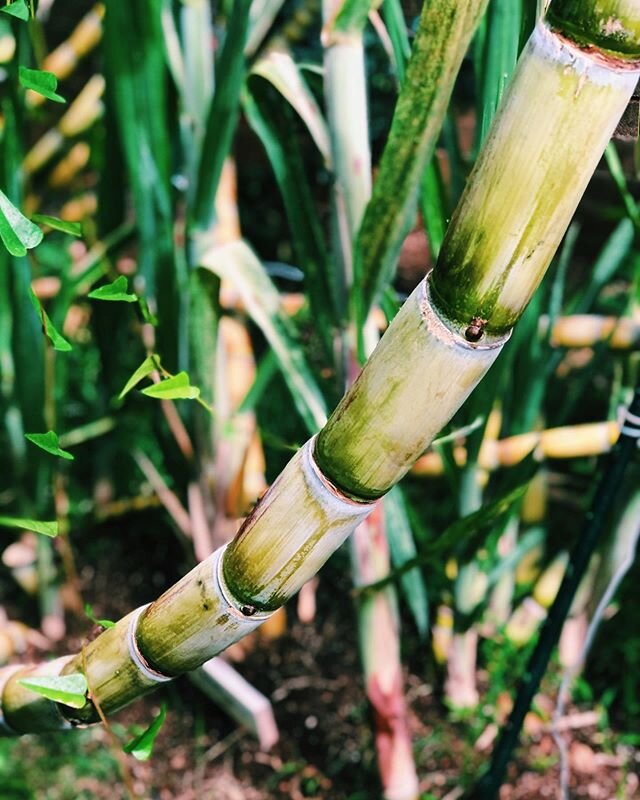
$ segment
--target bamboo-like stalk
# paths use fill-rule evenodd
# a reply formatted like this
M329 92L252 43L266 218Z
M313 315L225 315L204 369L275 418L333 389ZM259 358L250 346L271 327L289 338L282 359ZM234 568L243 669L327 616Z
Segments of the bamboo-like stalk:
M341 277L345 287L357 294L360 287L354 286L353 249L355 238L371 194L371 163L363 38L363 30L371 4L370 0L326 0L323 4L324 24L322 35L324 48L325 88L334 175L334 214L339 243L338 256L342 263ZM374 736L383 795L388 800L415 800L419 789L407 716L400 648L400 628L396 590L389 585L382 591L357 600L359 642L367 696L374 716ZM390 555L383 510L380 505L373 514L356 528L351 539L351 555L353 579L356 587L387 577L390 570ZM349 364L347 385L353 380L356 369L355 336L352 329L345 332L350 347L346 357ZM374 343L378 336L374 329L370 331ZM352 312L351 323L359 324Z
M200 664L258 625L307 581L375 505L371 502L405 474L441 426L447 422L492 363L554 252L550 242L557 242L580 195L636 85L639 67L579 48L540 25L532 37L486 144L493 161L483 154L446 238L431 283L424 281L392 323L362 373L321 433L294 456L229 546L207 559L146 609L131 614L85 647L83 653L64 663L64 674L85 670L91 694L108 714L158 683ZM23 690L12 673L4 683L1 706L5 724L18 732L39 731L56 724L62 726L56 705ZM95 719L90 700L82 711L63 710L68 717ZM491 247L492 258L471 224L472 218ZM61 669L61 662L41 667L49 675ZM565 137L558 142L559 124Z
M585 50L541 23L537 26L524 51L498 115L446 235L432 284L439 310L466 331L474 320L480 320L483 332L498 334L509 331L536 289L626 105L637 79L637 66ZM509 236L495 236L497 231L509 230Z

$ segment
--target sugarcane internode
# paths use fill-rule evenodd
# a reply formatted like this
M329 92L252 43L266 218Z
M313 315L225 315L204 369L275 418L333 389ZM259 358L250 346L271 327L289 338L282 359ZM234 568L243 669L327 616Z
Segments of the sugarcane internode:
M589 2L582 0L554 0L547 14L547 19L552 29L569 38L581 46L592 46L602 50L614 57L627 60L640 60L640 17L637 0L593 0Z

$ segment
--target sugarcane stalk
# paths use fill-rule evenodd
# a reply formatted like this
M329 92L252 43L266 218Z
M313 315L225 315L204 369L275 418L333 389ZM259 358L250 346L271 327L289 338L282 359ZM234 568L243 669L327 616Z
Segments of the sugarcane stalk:
M514 435L494 442L483 442L479 454L478 463L484 470L494 471L502 467L511 467L520 463L531 454L538 461L557 459L565 459L597 456L610 451L618 438L620 429L616 421L607 421L566 426ZM441 455L435 451L431 451L419 458L411 469L412 476L433 477L444 474L444 465ZM454 458L459 466L466 464L467 454L465 448L461 445L454 449Z
M558 240L636 85L639 65L580 48L540 24L528 45L485 145L494 162L482 154L459 210L451 224L433 275L420 284L389 328L360 375L317 438L309 441L293 458L247 520L232 543L203 562L149 606L132 613L84 647L82 655L41 667L47 674L85 672L91 694L108 714L164 681L196 667L257 626L313 576L360 521L373 511L374 501L403 476L439 430L448 421L494 361L554 252L549 242ZM0 672L3 724L18 733L65 727L58 706L20 687L18 675ZM62 709L66 718L95 720L97 716L90 698L82 710ZM474 233L471 218L490 244L490 253ZM451 250L466 267L459 270ZM475 259L468 259L464 239ZM566 136L558 142L558 129Z
M353 248L355 239L371 194L371 163L363 38L363 30L371 4L368 0L360 1L326 0L323 4L324 25L322 35L324 47L325 89L334 173L334 214L338 236L338 256L341 261L340 275L347 291L354 289ZM387 586L385 590L357 599L359 641L367 696L374 716L374 735L383 794L386 800L415 800L419 790L407 716L400 651L400 626L395 586ZM390 556L382 507L378 506L370 517L356 528L351 538L351 555L353 579L356 587L385 578L390 572ZM347 386L353 380L356 370L355 336L352 329L345 331L348 344L347 360L351 366L347 370ZM377 340L377 332L370 325L370 332Z

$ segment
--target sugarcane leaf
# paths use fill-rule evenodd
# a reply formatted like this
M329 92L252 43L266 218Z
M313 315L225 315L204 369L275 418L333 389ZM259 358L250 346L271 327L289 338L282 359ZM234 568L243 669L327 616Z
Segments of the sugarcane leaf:
M74 456L60 447L58 436L53 430L46 433L24 433L26 439L47 452L58 457L68 460L74 460Z
M443 123L456 75L474 31L486 7L487 0L469 0L463 4L456 0L443 0L437 3L425 3L407 69L407 78L403 83L370 201L359 230L354 255L354 302L359 324L364 324L370 307L393 276L401 245L415 218L416 198L422 176L433 154Z
M84 610L85 615L90 621L99 626L105 629L111 628L115 627L115 622L107 619L98 619L94 616L92 607L90 603L85 603Z
M16 0L9 5L1 6L0 11L15 17L23 21L28 21L30 17L30 13L25 0Z
M479 73L481 77L479 84L480 117L479 143L483 142L488 132L499 103L515 67L520 48L520 35L523 11L522 3L511 0L493 0L489 6L486 19L486 35L478 40L478 61L480 65Z
M21 679L17 682L24 687L48 699L76 709L83 708L87 702L86 695L88 689L85 676L79 673L61 676L37 676Z
M197 178L193 215L197 225L202 229L206 228L210 222L217 188L225 159L228 155L239 114L240 94L246 71L244 52L247 38L251 0L235 0L233 12L229 17L225 39L216 67L217 84L207 119Z
M276 355L281 371L294 400L297 409L310 433L315 433L326 422L326 409L324 399L298 341L291 321L283 311L279 292L270 279L261 263L246 243L239 241L209 250L200 261L201 266L228 280L237 290L249 315L261 330Z
M64 220L49 215L33 214L32 217L32 221L58 231L77 237L81 237L83 232L82 229L82 222L76 222Z
M131 376L118 396L118 399L122 399L128 393L142 380L160 367L160 357L154 354L154 355L147 357Z
M272 25L285 0L253 0L250 10L249 19L249 29L245 49L245 55L250 56L254 54L260 46Z
M256 63L251 72L251 76L258 76L270 82L302 119L324 160L325 164L329 167L331 163L331 150L328 126L320 108L315 99L299 68L287 50L281 46L276 49L270 49L268 53Z
M380 5L381 0L343 0L337 13L330 24L330 30L342 33L358 33L362 32L366 24L370 10L375 9Z
M109 284L99 287L88 294L89 298L107 301L111 301L131 303L139 302L137 295L128 292L128 281L126 277L121 274L116 280Z
M41 521L23 518L4 516L0 516L0 527L15 528L35 532L46 536L53 537L58 536L58 525L57 521Z
M247 90L243 95L243 108L247 119L266 151L283 199L296 260L303 267L305 290L327 353L331 358L333 345L332 329L340 325L341 309L345 302L335 270L335 261L330 259L326 248L323 229L318 218L315 202L308 178L308 171L296 134L299 123L291 106L270 82L259 75L252 74L247 83Z
M410 55L411 51L404 14L400 0L384 0L382 7L382 13L387 30L392 43L394 58L394 66L400 83L403 83L406 67L406 63Z
M156 738L162 727L166 718L167 708L166 703L163 703L159 713L145 731L124 745L124 751L134 756L137 760L146 761L151 757Z
M19 79L20 83L25 89L29 89L36 92L46 98L59 103L66 103L65 99L55 91L58 83L57 77L53 73L41 70L32 69L19 65Z
M418 566L431 564L435 561L440 563L444 553L456 552L461 562L466 561L477 549L487 532L523 497L528 485L528 481L501 497L485 505L479 510L460 519L449 525L436 541L425 547L421 553L405 562L402 567L395 568L384 578L374 583L357 588L356 592L376 591L395 581L408 572Z
M36 247L43 240L43 233L37 226L23 215L10 201L4 193L0 190L0 237L9 253L17 258L26 255L27 250Z
M200 395L200 388L191 385L189 377L187 373L183 371L176 375L159 382L142 390L142 393L150 397L160 399L197 399Z
M72 347L68 341L58 332L40 303L39 300L31 288L29 288L30 298L35 311L41 321L44 333L49 339L55 351L66 352L71 351Z
M416 547L405 505L404 497L400 488L396 486L384 497L383 503L385 527L389 544L391 560L394 568L399 569L417 557ZM429 601L425 582L420 570L417 566L403 573L400 577L400 585L405 600L411 612L420 636L426 638L429 627Z

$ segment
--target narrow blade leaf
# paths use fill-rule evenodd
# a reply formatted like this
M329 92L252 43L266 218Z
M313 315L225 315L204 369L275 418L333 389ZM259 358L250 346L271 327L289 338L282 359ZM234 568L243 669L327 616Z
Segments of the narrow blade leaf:
M83 708L86 703L87 683L84 675L79 673L63 676L36 676L19 680L20 685L48 699L76 709Z
M74 460L74 456L67 451L61 449L58 436L53 430L46 433L26 433L25 436L26 439L47 452L55 456L68 460Z
M326 422L326 409L323 397L296 337L291 321L282 311L280 294L269 278L261 262L244 242L235 242L208 251L201 260L201 266L210 270L233 285L239 293L248 313L261 330L271 346L299 413L310 433L315 433Z
M39 224L47 226L52 229L77 237L82 237L82 222L75 222L64 220L48 215L34 214L31 220Z
M304 122L327 166L331 164L331 151L328 127L321 110L317 103L298 66L293 60L289 52L284 49L272 49L253 67L251 75L259 76L271 83L292 107Z
M54 537L58 535L58 525L57 521L40 521L29 519L4 516L0 516L0 527L15 528L39 533L50 537Z
M399 487L394 487L383 500L385 523L391 558L394 568L402 568L407 562L416 560L417 552L406 509L403 494ZM419 633L424 639L428 635L429 619L429 604L426 586L421 571L417 566L400 575L400 583L404 598L411 611Z

